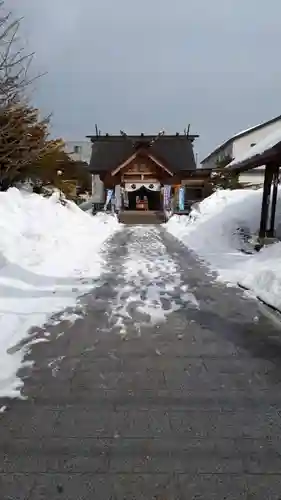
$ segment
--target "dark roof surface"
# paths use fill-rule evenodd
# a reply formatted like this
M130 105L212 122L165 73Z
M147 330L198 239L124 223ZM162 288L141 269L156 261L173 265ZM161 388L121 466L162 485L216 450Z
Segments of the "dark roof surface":
M155 136L131 136L127 137L119 136L93 136L91 139L93 143L92 152L89 169L92 172L110 171L117 167L137 151L138 146L146 147ZM196 136L176 135L171 136L164 135L159 138L148 148L148 152L162 163L173 172L185 170L196 170L196 165L193 151L192 142Z

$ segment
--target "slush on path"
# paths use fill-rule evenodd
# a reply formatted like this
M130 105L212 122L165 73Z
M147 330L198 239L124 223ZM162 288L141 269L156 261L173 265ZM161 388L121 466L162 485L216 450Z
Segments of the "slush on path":
M79 311L72 310L72 322L65 319L49 322L37 332L39 338L46 336L49 342L33 342L25 357L26 364L18 374L24 382L22 390L23 399L4 399L0 406L6 407L0 417L1 470L0 475L1 498L33 500L156 499L162 500L187 499L279 499L281 494L280 414L281 402L281 350L279 342L279 327L266 316L257 301L247 298L239 290L214 281L202 262L161 226L125 226L108 240L104 248L105 262L99 284L80 299Z

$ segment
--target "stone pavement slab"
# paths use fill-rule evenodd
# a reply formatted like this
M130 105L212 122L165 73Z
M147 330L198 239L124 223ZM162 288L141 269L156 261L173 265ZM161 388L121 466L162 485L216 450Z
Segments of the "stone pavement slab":
M217 283L195 256L161 228L161 226L142 228L127 227L113 238L106 247L107 263L99 286L81 299L77 307L84 309L83 318L73 323L64 320L50 323L38 331L38 337L48 332L49 343L34 344L25 358L35 364L21 371L24 384L23 394L27 399L0 402L7 405L7 411L0 415L0 500L56 500L131 499L185 500L260 499L281 500L281 345L279 328L266 317L257 302L245 297L238 289L229 288Z

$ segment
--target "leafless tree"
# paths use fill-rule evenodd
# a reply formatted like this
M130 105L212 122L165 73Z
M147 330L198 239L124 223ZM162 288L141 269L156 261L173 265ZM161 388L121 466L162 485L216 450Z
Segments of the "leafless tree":
M4 2L0 2L0 108L11 103L23 98L26 87L35 79L29 77L30 66L33 58L34 53L27 53L20 43L19 29L21 23L21 19L14 19L11 12L5 13Z
M34 81L34 77L30 78L30 66L34 55L28 52L22 47L19 34L21 19L14 19L11 12L6 13L4 2L0 0L0 190L6 189L31 165L42 157L46 150L46 143L48 134L47 127L49 119L40 120L38 110L29 105L26 98L26 88Z

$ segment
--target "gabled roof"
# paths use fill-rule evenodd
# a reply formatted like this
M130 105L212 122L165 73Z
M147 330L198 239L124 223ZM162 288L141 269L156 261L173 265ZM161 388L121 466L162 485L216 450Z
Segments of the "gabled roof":
M268 162L276 160L279 161L281 160L281 125L280 128L269 134L265 138L261 140L254 146L250 148L241 155L230 162L225 168L236 171L244 171L259 167L264 165Z
M119 165L123 163L136 152L138 147L143 147L151 155L168 169L174 173L180 171L196 170L196 166L192 143L197 136L194 135L190 136L177 134L179 135L164 135L158 138L149 147L149 143L156 137L151 135L127 136L125 137L120 135L116 136L104 135L106 136L90 136L93 143L92 150L92 154L89 167L90 172L95 173L110 171L116 169Z
M281 120L281 115L278 115L278 116L267 121L251 127L239 132L228 139L216 148L207 156L200 162L204 164L209 158L218 153L226 147L231 144L237 139L244 137L251 133L261 129L265 127Z

